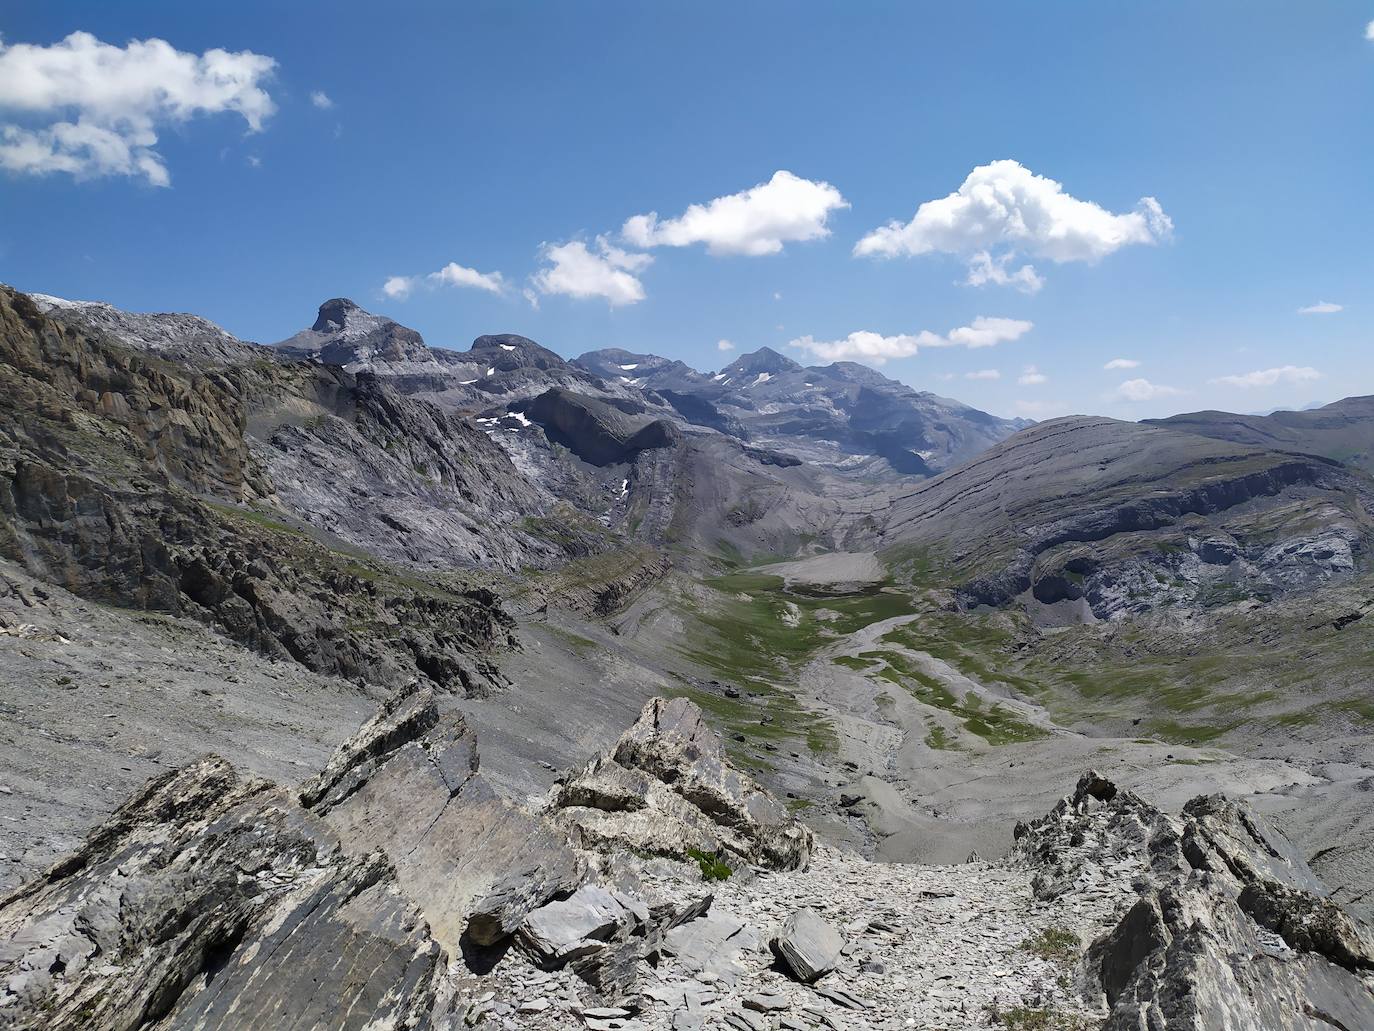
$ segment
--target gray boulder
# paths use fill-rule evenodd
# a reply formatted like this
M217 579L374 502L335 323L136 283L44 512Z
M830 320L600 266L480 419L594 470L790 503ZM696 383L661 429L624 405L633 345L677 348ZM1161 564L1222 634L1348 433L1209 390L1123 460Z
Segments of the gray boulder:
M584 845L603 848L629 847L638 851L684 859L690 849L722 853L731 865L749 863L777 870L801 869L809 858L814 836L782 804L726 759L719 736L706 725L700 709L687 699L652 699L610 752L596 757L562 786L552 805L562 821L574 829Z
M804 983L812 983L835 968L840 959L844 943L843 937L813 909L805 906L791 915L772 942L773 949L793 976Z
M347 857L324 822L302 810L288 793L260 779L240 777L224 760L211 757L153 780L92 833L79 850L0 903L0 1011L7 1026L81 1030L150 1027L401 1027L421 1024L434 1004L442 951L380 852Z
M573 891L583 878L582 867L566 836L547 820L521 810L498 796L479 774L476 738L458 712L440 713L432 690L411 686L394 694L352 740L342 746L321 774L301 788L301 799L337 830L347 851L354 854L378 849L390 856L405 891L420 905L436 937L453 956L465 931L477 945L490 945L511 934L529 912L553 898Z
M611 938L625 935L637 925L647 923L649 914L643 904L598 885L586 883L567 899L549 903L530 913L518 929L517 940L536 961L547 967L557 967L570 960L600 950Z

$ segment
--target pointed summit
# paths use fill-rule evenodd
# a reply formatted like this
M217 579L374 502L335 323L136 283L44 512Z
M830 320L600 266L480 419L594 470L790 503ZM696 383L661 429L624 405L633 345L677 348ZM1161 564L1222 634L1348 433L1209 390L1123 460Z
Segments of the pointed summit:
M755 351L741 356L723 371L730 377L745 376L757 376L761 374L776 375L789 372L799 371L802 367L796 362L768 347L762 347Z

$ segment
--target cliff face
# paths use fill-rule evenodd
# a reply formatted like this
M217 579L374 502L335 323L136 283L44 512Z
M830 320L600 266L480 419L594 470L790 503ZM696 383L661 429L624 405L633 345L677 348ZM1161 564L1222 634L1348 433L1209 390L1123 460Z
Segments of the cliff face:
M317 669L387 684L416 674L457 690L485 690L497 680L487 654L508 645L510 623L493 594L454 578L406 576L328 548L288 514L261 505L276 498L268 466L248 433L265 404L313 414L325 404L382 434L387 419L385 402L336 372L273 365L194 369L134 351L98 332L46 318L26 296L0 290L0 551L42 578L88 597L123 605L193 615L219 626L237 640ZM483 436L488 461L504 459Z
M957 469L895 496L884 520L883 541L896 554L920 552L952 575L970 602L1003 604L1026 591L1045 603L1084 600L1097 617L1110 618L1172 602L1196 603L1217 592L1266 596L1350 576L1359 568L1374 531L1366 514L1370 491L1367 480L1334 462L1110 419L1078 417L1049 421L1020 432Z

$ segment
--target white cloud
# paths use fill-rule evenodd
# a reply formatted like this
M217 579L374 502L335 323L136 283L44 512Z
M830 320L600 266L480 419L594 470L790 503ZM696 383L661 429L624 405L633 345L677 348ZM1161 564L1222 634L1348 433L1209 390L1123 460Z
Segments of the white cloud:
M1247 389L1273 386L1279 383L1295 384L1313 381L1321 377L1321 373L1311 367L1301 367L1287 365L1236 375L1223 376L1211 380L1210 383Z
M712 254L766 255L781 252L785 243L811 240L829 235L827 220L832 211L850 207L838 190L826 182L803 179L785 170L778 170L769 181L735 194L716 198L704 204L693 204L679 217L661 222L656 212L631 217L622 228L623 239L636 247L681 246L703 243Z
M438 271L429 275L429 279L438 284L459 287L473 288L493 293L502 293L506 288L506 283L500 272L485 273L450 262Z
M979 316L968 326L956 328L944 336L925 330L918 333L886 336L870 331L857 331L838 341L818 341L809 335L791 341L789 345L828 361L861 360L880 365L891 359L913 357L922 348L964 346L974 349L1016 340L1034 327L1032 322Z
M1374 41L1374 20L1371 20L1366 27L1365 34L1365 40Z
M171 178L162 155L156 151L158 125L183 123L198 115L237 112L254 133L277 110L264 86L277 64L272 58L247 51L235 53L216 48L199 55L179 51L160 38L131 42L122 48L106 44L87 32L75 32L51 46L0 43L0 108L33 124L0 124L0 168L20 174L66 173L78 178L117 175L145 178L153 186L169 186Z
M891 359L899 359L916 355L921 347L947 346L947 340L934 333L926 330L913 335L901 334L888 337L871 331L857 331L838 341L817 341L809 335L791 341L790 346L813 354L822 359L832 361L861 360L880 365Z
M964 379L975 380L997 380L1001 378L1000 370L995 369L984 369L964 373Z
M255 168L261 167L262 161L260 157L256 155L248 155L245 160L249 166Z
M1095 203L1070 196L1057 181L1035 174L1014 160L1000 160L974 168L957 191L941 199L923 202L909 223L894 221L865 235L854 247L855 256L898 257L940 252L963 256L970 262L968 283L1010 285L1034 293L1044 282L1032 266L1025 265L1013 273L1006 270L1014 255L1023 254L1056 262L1093 262L1131 244L1154 244L1171 238L1173 224L1154 197L1143 197L1132 212L1115 214ZM994 248L1002 252L993 258Z
M966 284L972 286L991 284L1002 286L1012 286L1024 293L1031 294L1037 293L1044 286L1044 279L1027 263L1011 273L1007 268L1013 256L1010 252L995 259L988 251L980 251L970 258Z
M504 293L508 285L500 272L485 273L450 262L438 271L424 276L391 276L384 283L381 290L388 298L403 300L419 286L449 286L478 289L497 294Z
M1018 383L1022 385L1040 385L1048 382L1048 377L1038 371L1037 365L1026 365L1022 374L1018 379Z
M1315 304L1299 308L1297 311L1300 314L1327 314L1339 312L1343 310L1343 305L1325 301L1321 301Z
M783 293L775 291L773 294L773 299L776 301L781 301L783 298Z
M322 90L315 90L310 95L310 101L314 107L323 110L333 109L334 103L330 97Z
M1115 358L1104 364L1103 369L1107 371L1125 369L1133 369L1139 367L1142 363L1138 360L1126 358Z
M644 287L635 274L653 261L650 255L629 252L613 246L604 236L597 236L594 251L581 241L542 245L541 254L547 265L535 274L531 281L535 290L542 294L558 294L579 298L602 297L613 307L637 303L645 298Z
M1033 328L1033 323L1022 320L979 316L974 319L971 326L958 328L949 333L950 344L961 344L971 348L978 348L994 346L1000 343L1014 341Z
M1144 378L1137 378L1125 381L1117 387L1112 396L1118 399L1133 402L1142 402L1164 397L1175 396L1184 392L1179 389L1171 386L1155 384Z
M735 349L735 344L727 339L720 339L717 343L717 350L723 352L727 352Z
M415 277L401 276L392 276L385 281L382 288L383 292L388 298L397 299L404 299L411 293L415 285Z

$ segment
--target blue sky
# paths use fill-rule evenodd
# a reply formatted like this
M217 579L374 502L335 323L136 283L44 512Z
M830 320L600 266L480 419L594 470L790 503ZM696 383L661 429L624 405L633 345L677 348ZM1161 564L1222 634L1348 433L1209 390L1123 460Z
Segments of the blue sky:
M709 370L763 344L810 362L818 355L888 355L883 372L1001 414L1043 416L1083 410L1133 419L1210 406L1249 412L1374 391L1374 125L1374 3L711 3L152 3L10 2L0 17L0 279L28 289L140 309L196 311L248 339L275 341L310 323L320 300L342 294L421 330L432 345L464 347L479 332L521 332L568 356L606 345L665 354ZM980 267L1009 282L970 285Z

